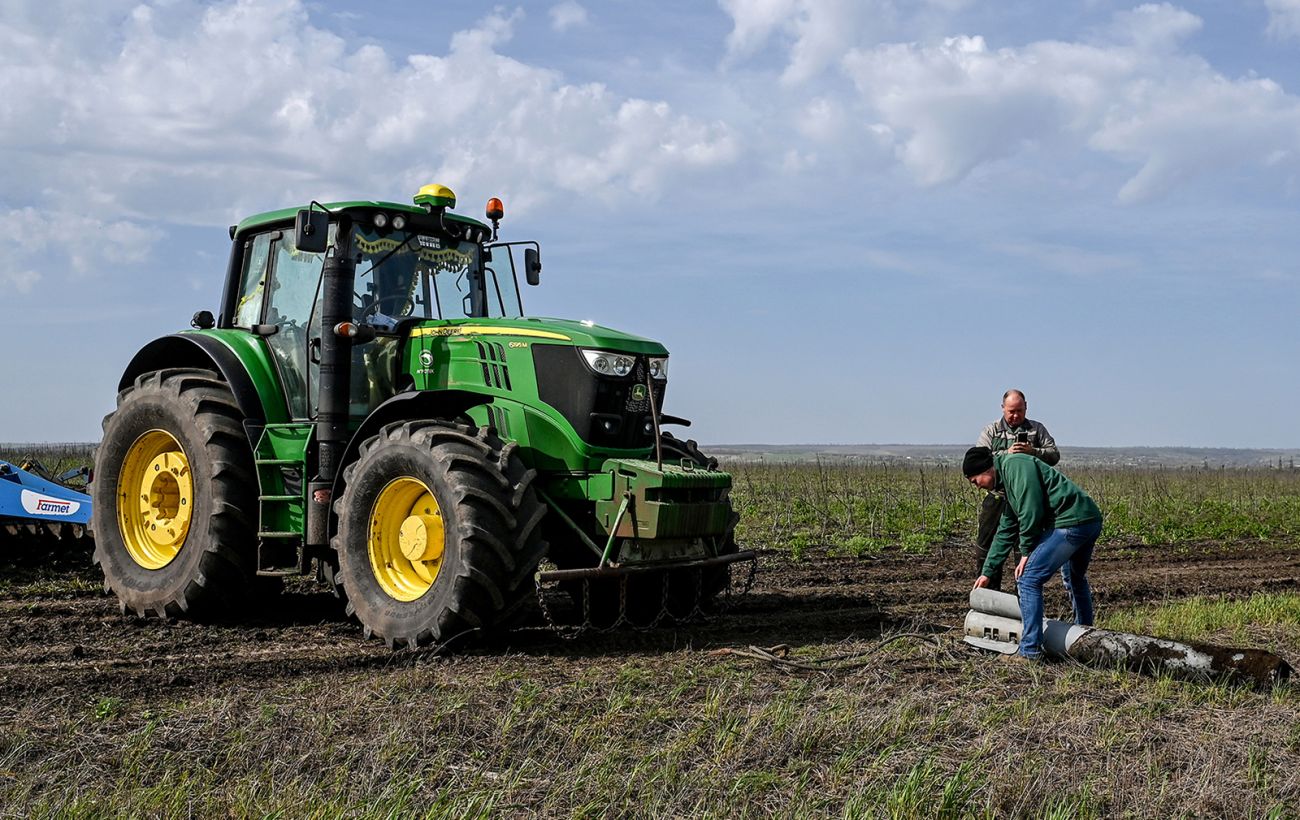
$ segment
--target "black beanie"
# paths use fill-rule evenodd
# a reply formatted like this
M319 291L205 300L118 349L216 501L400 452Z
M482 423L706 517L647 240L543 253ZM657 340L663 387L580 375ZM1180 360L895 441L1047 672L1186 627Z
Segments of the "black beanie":
M963 475L968 479L986 471L994 466L993 454L989 447L977 446L970 448L966 453L962 465Z

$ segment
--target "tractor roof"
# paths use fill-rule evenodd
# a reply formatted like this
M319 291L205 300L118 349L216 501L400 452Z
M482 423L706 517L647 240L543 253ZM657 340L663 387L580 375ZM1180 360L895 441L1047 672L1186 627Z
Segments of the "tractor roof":
M235 229L237 233L247 229L292 220L296 217L298 211L309 206L305 205L299 207L276 210L250 216L239 222ZM358 201L325 203L324 207L331 211L356 208L379 209L416 214L424 214L425 210L414 205L379 201ZM448 211L445 215L448 219L485 228L485 224L477 220Z

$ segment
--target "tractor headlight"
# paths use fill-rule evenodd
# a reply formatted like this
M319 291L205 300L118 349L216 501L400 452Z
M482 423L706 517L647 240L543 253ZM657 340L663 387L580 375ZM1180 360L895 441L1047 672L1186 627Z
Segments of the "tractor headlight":
M630 374L635 364L634 358L627 355L598 350L580 349L588 365L598 374L621 377Z
M667 379L668 369L668 357L652 357L648 359L648 368L651 377L658 380L663 380Z

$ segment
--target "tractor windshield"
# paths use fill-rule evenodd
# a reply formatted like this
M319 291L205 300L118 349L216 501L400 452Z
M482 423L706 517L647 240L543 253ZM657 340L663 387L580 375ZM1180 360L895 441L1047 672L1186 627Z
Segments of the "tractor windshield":
M358 254L354 307L356 320L389 329L403 318L448 319L520 316L522 312L514 276L499 277L490 269L484 270L479 244L419 233L359 226L354 228L353 245Z

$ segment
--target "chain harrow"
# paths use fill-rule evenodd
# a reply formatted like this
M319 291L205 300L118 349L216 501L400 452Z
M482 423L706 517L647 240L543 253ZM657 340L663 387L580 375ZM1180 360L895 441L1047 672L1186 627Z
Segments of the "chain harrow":
M534 575L538 604L548 628L563 639L572 640L588 632L600 634L628 628L638 631L652 631L666 621L679 624L708 620L711 614L725 612L752 589L757 571L756 556L725 565L726 581L713 600L716 605L712 613L705 610L704 573L715 568L705 567L661 571L654 573L659 578L660 590L658 610L649 622L641 623L628 615L628 585L630 574L623 574L613 578L587 578L567 582L581 584L580 620L577 624L561 622L547 602L547 594L540 571ZM616 615L611 623L596 623L591 594L593 583L604 585L618 583L618 603ZM689 576L693 585L689 610L683 614L676 613L671 605L674 584L680 584L685 576ZM737 586L732 569L738 563L748 564L744 581Z

